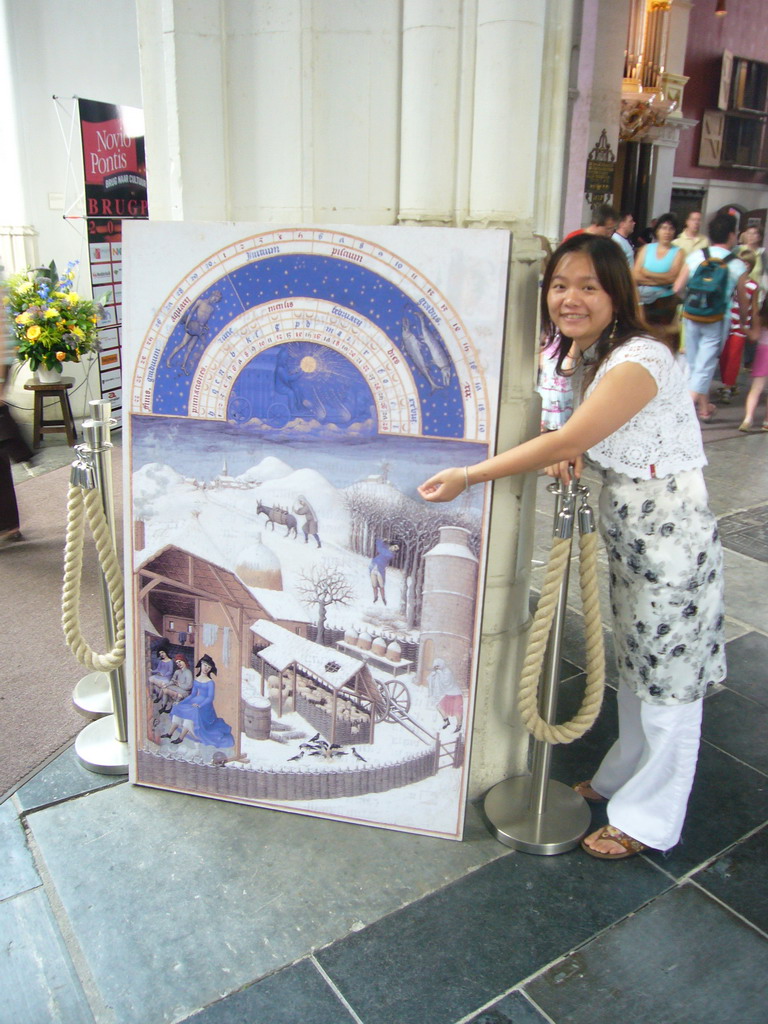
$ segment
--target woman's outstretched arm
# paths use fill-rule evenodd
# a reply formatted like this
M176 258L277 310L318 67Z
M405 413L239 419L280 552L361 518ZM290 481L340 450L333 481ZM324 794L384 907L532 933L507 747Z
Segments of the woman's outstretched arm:
M504 477L542 469L557 463L572 464L587 450L613 433L631 419L656 395L657 387L653 376L639 363L626 361L608 371L591 394L560 429L540 435L513 448L467 468L454 467L443 470L420 485L418 491L425 500L439 502L452 500L465 489L466 483L472 484L491 481Z

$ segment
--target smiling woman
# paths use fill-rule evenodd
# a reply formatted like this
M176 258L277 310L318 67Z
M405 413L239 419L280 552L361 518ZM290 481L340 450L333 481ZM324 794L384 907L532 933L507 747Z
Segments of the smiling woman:
M679 841L698 756L702 699L708 685L724 679L722 557L716 522L709 508L701 468L705 463L701 436L685 377L670 349L648 333L640 318L635 289L625 257L613 241L582 233L563 243L549 261L542 287L542 325L557 346L557 373L569 374L568 363L591 355L586 371L584 400L564 426L475 465L442 470L418 488L427 501L449 501L474 483L544 468L567 481L572 467L579 476L584 452L601 476L600 528L608 553L613 630L618 669L620 739L610 750L592 779L575 787L586 799L608 799L609 826L583 839L583 850L600 859L622 859L649 847L667 851Z

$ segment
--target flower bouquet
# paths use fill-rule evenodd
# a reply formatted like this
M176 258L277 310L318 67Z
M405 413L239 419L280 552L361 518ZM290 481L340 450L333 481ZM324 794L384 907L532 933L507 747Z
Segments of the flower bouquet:
M41 366L61 373L63 363L68 361L79 362L83 354L98 350L97 325L105 314L101 303L80 296L73 288L76 262L69 263L65 274L59 276L54 262L47 268L28 268L22 273L11 275L6 283L6 294L3 301L9 312L17 342L17 358L22 362L28 361L32 372Z

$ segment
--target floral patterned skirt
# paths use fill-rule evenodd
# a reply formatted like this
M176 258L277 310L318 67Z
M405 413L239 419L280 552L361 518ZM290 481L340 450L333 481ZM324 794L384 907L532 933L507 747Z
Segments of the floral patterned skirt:
M709 509L705 483L700 469L688 470L659 479L637 480L611 470L600 469L603 479L600 501L600 528L608 553L614 638L620 678L648 703L669 705L687 703L703 697L708 686L725 678L725 659L722 549L715 517Z

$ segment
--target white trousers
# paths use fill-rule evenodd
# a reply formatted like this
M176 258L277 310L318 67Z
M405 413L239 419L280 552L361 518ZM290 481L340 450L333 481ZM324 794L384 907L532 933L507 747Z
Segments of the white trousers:
M677 705L656 705L643 701L625 684L620 684L618 693L619 737L607 753L592 780L593 789L609 799L607 807L609 823L652 849L668 850L679 841L696 769L700 739L703 699Z

